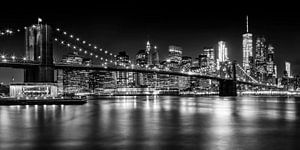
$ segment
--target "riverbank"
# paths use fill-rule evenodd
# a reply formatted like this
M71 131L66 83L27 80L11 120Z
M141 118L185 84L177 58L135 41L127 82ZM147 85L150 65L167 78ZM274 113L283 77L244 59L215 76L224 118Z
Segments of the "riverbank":
M31 100L21 99L3 98L1 99L0 100L0 105L82 105L88 102L84 99L45 99L47 100L43 99Z

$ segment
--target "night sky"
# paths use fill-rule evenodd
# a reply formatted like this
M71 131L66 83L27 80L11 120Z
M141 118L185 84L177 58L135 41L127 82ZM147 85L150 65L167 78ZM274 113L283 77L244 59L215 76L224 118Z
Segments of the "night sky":
M244 6L248 4L221 3L217 2L213 3L163 3L154 1L150 1L145 3L129 2L93 3L55 4L53 0L53 4L42 4L45 6L39 8L35 5L20 8L21 4L10 9L1 9L0 14L1 19L0 24L0 29L11 28L22 28L37 22L37 18L41 17L43 22L55 27L59 27L81 38L96 44L103 48L115 53L125 50L133 59L138 50L145 49L145 45L147 40L158 47L161 60L167 56L168 49L168 45L177 45L183 47L183 55L191 56L194 58L200 54L205 46L215 46L219 40L223 40L227 42L229 50L229 58L232 60L237 60L240 64L242 60L242 35L246 30L245 16L249 14L249 25L250 31L256 37L263 34L267 39L267 41L273 44L275 48L275 60L279 68L278 74L281 75L284 67L284 61L288 61L292 63L292 73L300 73L299 47L300 39L300 14L292 4L287 5L281 4L257 4L253 1L250 5ZM24 31L11 36L0 37L0 50L6 54L14 54L18 56L23 56L25 52L24 41ZM0 68L0 82L9 82L12 77L17 81L23 81L23 73L19 70ZM64 49L55 49L55 57L71 52Z

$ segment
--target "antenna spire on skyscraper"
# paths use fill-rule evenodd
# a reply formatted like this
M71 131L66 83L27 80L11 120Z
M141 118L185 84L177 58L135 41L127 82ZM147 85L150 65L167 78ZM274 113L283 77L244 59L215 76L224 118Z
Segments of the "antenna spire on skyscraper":
M248 16L247 14L246 19L246 31L248 34L249 30L248 17Z

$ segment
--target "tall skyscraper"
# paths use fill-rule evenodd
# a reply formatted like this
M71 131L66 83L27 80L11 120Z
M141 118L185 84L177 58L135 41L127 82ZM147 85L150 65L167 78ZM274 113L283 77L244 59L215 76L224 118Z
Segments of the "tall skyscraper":
M208 72L211 73L215 72L216 70L215 55L213 47L204 47L203 54L205 54L207 56L207 60Z
M147 58L147 54L145 49L141 50L140 49L136 55L136 60L135 61L138 66L142 68L146 67L147 62L148 62Z
M218 44L218 60L221 62L227 61L228 59L228 49L226 45L226 42L222 41L219 41Z
M261 36L257 38L256 43L256 51L255 60L256 72L255 77L256 77L258 81L264 81L267 75L267 65L266 61L267 57L267 48L266 39L262 36Z
M205 55L207 55L208 59L213 60L215 59L215 56L213 47L204 47L204 49L203 50Z
M157 49L157 45L156 47L155 45L152 53L152 64L157 66L158 64L159 66L159 53Z
M172 70L176 70L179 69L179 66L182 60L182 48L178 46L170 45L169 48L169 55L167 59L167 64L168 68Z
M274 60L274 47L270 44L269 43L268 47L266 59L266 63L267 79L268 83L275 83L276 81L276 72L275 68L276 66Z
M285 71L287 72L287 76L290 77L291 77L291 66L290 62L285 62Z
M249 75L250 73L250 67L251 69L250 63L251 65L249 58L250 60L253 56L253 47L252 34L250 33L249 32L248 15L246 18L246 32L247 33L243 34L243 67Z
M172 62L173 61L177 63L180 63L182 59L182 48L178 46L170 45L169 48L169 58Z
M218 44L218 54L217 65L217 69L220 69L220 63L228 61L228 49L226 45L226 42L222 41L219 41Z
M133 85L133 74L132 72L128 72L118 71L116 72L116 76L117 86L120 87L128 87L132 85ZM127 67L130 65L130 61L129 57L125 51L120 51L122 52L119 52L116 58L116 59L119 63L120 66Z
M137 66L141 68L145 68L148 62L147 53L145 49L141 50L140 49L136 55L135 61ZM136 79L135 77L136 83L135 85L139 87L140 86L146 86L147 80L147 75L142 73L136 73Z
M264 62L266 58L267 48L266 41L265 37L261 36L257 38L256 43L256 53L255 58L256 56L256 62L257 60L259 64L260 63Z
M269 43L268 49L266 61L267 65L267 72L268 76L273 76L275 72L274 69L275 64L274 63L274 47L270 44Z
M147 62L148 60L147 64L149 65L152 65L152 57L151 46L150 41L147 41L146 46Z
M206 54L200 54L198 57L199 62L199 66L202 68L208 67L208 58Z

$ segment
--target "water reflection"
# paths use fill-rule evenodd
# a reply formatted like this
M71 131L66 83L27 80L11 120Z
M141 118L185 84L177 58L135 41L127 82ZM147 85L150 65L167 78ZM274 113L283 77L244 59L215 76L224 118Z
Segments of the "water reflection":
M299 98L250 97L225 98L215 97L173 97L169 96L161 97L157 96L139 97L135 96L127 97L108 97L95 101L89 101L87 105L77 106L53 105L48 106L44 105L24 106L0 106L0 149L105 149L121 148L126 149L232 149L267 149L270 147L275 147L288 149L292 146L299 145L295 135L299 134Z

